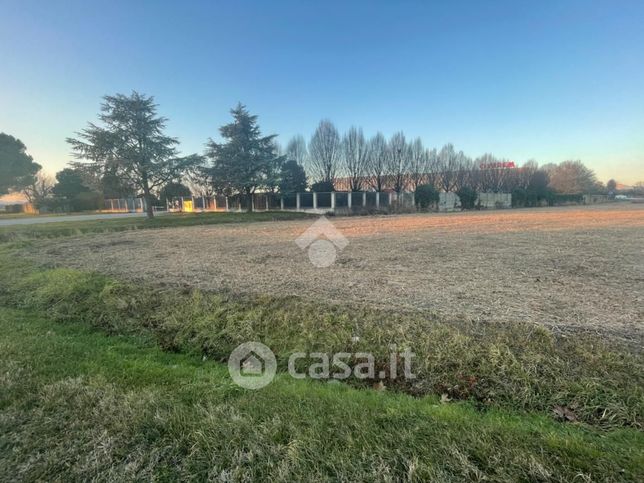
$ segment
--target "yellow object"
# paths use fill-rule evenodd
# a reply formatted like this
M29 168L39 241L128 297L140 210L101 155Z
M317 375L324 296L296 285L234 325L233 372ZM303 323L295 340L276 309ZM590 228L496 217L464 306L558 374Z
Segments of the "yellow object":
M186 212L193 212L193 204L192 200L184 200L183 203L183 211Z

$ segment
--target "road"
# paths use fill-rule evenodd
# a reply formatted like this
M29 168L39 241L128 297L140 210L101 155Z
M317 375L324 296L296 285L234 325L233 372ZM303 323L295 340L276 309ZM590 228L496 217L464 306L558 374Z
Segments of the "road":
M75 215L45 216L38 216L19 218L10 218L4 219L0 218L0 226L25 225L60 222L66 222L96 220L103 220L134 217L142 217L146 215L145 213L93 213L95 214ZM160 215L164 213L156 213L155 216Z

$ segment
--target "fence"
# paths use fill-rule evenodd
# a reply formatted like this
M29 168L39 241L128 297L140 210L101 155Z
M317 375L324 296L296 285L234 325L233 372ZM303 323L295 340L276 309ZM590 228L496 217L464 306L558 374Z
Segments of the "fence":
M475 205L476 207L484 209L497 209L512 208L512 195L509 193L479 193ZM438 212L461 211L461 204L459 196L453 192L440 192L439 195Z
M170 212L224 212L247 211L251 202L253 211L299 211L322 214L328 212L373 211L386 210L390 211L415 209L415 195L411 192L327 192L321 193L309 192L283 194L275 193L256 193L249 197L241 195L227 196L222 195L181 197L166 201L166 209ZM104 211L117 213L136 212L145 212L145 200L141 198L130 198L128 199L105 199L104 204ZM478 208L489 209L510 208L512 204L512 196L508 193L479 193L476 203ZM440 192L439 196L438 211L459 211L461 207L460 199L455 192ZM156 210L164 208L155 206Z
M118 213L141 212L146 212L146 204L144 198L123 198L119 199L105 199L103 212Z
M175 198L167 203L167 209L171 212L237 211L247 211L251 202L253 211L301 211L313 213L325 213L329 211L347 211L364 209L371 210L406 208L413 208L415 204L415 198L414 193L376 192L329 192L323 193L307 192L285 194L265 193L256 193L250 197L241 195L229 196L222 195L207 197L183 197Z

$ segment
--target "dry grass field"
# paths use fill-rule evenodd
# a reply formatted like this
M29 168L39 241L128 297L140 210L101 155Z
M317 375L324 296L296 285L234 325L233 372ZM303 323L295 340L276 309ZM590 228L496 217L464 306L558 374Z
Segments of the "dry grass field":
M601 206L443 214L329 218L350 242L330 268L316 268L294 241L311 224L311 220L175 228L92 235L36 242L37 249L29 255L44 263L95 270L134 280L145 280L164 285L197 287L205 290L258 294L291 295L336 303L366 304L391 310L428 311L445 320L455 319L492 322L531 321L564 330L589 330L642 344L644 310L644 205L617 204Z

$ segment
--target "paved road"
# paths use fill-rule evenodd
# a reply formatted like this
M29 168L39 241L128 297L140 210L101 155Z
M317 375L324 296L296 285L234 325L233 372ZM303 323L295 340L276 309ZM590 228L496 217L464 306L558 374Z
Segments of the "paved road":
M103 220L134 217L140 217L145 216L145 213L117 213L105 214L95 213L97 214L75 215L47 216L36 216L32 217L0 219L0 226L24 225L59 222L97 220ZM163 213L156 213L157 216Z

